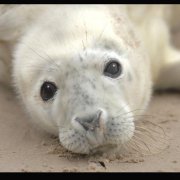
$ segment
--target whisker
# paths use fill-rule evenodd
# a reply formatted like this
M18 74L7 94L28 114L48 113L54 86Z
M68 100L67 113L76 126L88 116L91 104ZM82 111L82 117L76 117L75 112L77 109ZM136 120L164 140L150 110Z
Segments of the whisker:
M51 69L55 70L59 70L59 68L61 68L59 64L57 64L55 60L48 55L45 51L43 51L43 55L40 54L38 50L38 52L27 44L23 43L23 45L25 45L27 47L34 53L43 60L51 64L53 63L55 66L53 69L51 66ZM32 66L33 68L35 67L33 66ZM45 55L47 56L42 56ZM56 67L58 68L55 68Z
M105 24L105 25L97 38L97 41L96 42L100 41L101 37L102 39L103 34L108 26L108 24Z
M166 136L166 134L163 128L164 127L162 127L159 125L150 121L146 120L146 122L147 122L155 126L156 126L162 130L165 136Z
M130 140L130 141L127 142L126 145L128 147L128 151L132 149L133 150L136 152L141 153L141 149L140 148L135 141Z
M144 130L144 132L149 132L150 134L152 130L153 133L155 133L159 135L160 133L156 131L155 130L148 127L148 128L141 127L139 126L135 126L137 131L139 128L140 132L142 130ZM167 137L166 133L165 135L164 133L164 137ZM161 137L160 135L159 137Z
M143 139L145 136L145 134L141 134L139 135L143 135L142 141L147 141L145 142L152 141L150 142L149 143L150 146L155 148L159 150L163 150L165 148L161 148L160 145L167 145L169 144L165 141L165 138L164 141L159 140L155 140L151 137L153 136L148 136L146 135L147 138L145 139L147 140ZM138 137L136 133L134 136L135 138ZM157 144L158 142L159 144L159 145Z
M162 130L164 136L168 136L167 135L164 130L163 127L160 126L156 124L152 125L155 127L157 127ZM137 129L141 129L139 128L146 130L148 130L142 126L140 126L136 124L137 125L135 125ZM160 133L155 130L156 129L151 129L149 126L148 129L154 132L155 133ZM147 127L147 125L145 126Z
M148 152L150 152L147 154L151 153L149 154L153 154L153 153L145 142L140 139L141 138L137 139L133 138L131 142L131 143L134 142L135 142L137 146L138 143L138 147L141 149L139 149L139 153ZM142 148L145 147L146 147L146 149ZM142 146L143 143L144 146Z
M120 116L129 114L130 113L142 110L145 110L143 109L136 109L128 112L126 112L122 114L117 115L113 118L121 117Z
M152 134L148 131L143 131L145 132L138 131L136 128L134 133L135 135L133 136L136 136L138 134L144 136L146 136L150 138L155 141L158 141L159 143L159 140L155 139ZM163 139L165 138L160 138ZM162 142L161 139L160 141ZM148 136L147 134L148 132Z

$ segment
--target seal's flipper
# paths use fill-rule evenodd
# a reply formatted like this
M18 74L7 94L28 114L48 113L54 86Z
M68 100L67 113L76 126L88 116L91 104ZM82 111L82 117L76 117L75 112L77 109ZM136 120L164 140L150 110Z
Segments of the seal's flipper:
M166 52L166 60L164 65L159 74L159 76L156 83L155 84L155 88L158 89L176 89L180 90L180 51L177 50L172 47L170 47Z

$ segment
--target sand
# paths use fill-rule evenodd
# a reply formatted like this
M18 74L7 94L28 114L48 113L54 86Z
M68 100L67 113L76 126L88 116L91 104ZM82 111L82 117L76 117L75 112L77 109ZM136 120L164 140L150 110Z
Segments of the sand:
M91 157L74 155L69 153L60 146L58 146L58 140L54 137L38 130L32 126L28 119L29 119L22 107L18 102L13 93L13 92L6 88L1 86L0 89L0 160L0 171L3 172L5 171L12 172L84 172L90 171L91 172L98 172L96 171L105 172L145 172L149 171L158 172L163 172L167 171L174 172L180 171L180 139L179 141L180 133L180 92L169 92L157 93L154 95L147 112L148 117L143 117L143 119L149 118L149 115L152 115L149 120L161 126L164 130L168 137L168 148L167 148L156 154L148 155L140 157L117 158L115 157L102 158L98 159Z

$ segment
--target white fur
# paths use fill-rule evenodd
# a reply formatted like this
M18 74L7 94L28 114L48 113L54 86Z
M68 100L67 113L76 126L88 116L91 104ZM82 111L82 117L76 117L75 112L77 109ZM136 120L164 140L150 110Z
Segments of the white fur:
M8 43L10 51L13 55L12 68L13 66L13 82L21 100L32 118L32 122L42 128L49 132L59 136L61 144L66 148L74 152L87 154L102 146L120 146L125 143L132 137L134 132L135 110L140 108L143 112L148 105L151 94L152 86L152 78L155 86L161 88L170 86L170 82L166 83L167 78L163 78L159 79L165 71L173 78L173 74L166 69L171 63L179 63L179 53L172 48L169 42L169 32L163 15L157 13L157 18L151 18L158 9L148 8L149 12L145 17L140 15L143 11L135 7L120 5L115 6L93 5L43 5L15 5L11 7L0 5L0 11L2 14L0 18L0 38L4 43ZM102 110L100 126L93 131L86 131L74 118L88 116L100 109ZM123 72L119 78L115 79L110 78L103 75L103 70L105 65L109 60L115 58L121 63ZM45 102L40 98L40 88L44 81L50 81L55 82L58 88L56 94L51 101ZM179 87L179 81L174 80L172 86ZM2 69L3 64L0 68L0 75L5 73ZM0 59L1 65L5 60ZM164 12L161 6L160 11ZM175 72L179 75L179 70Z

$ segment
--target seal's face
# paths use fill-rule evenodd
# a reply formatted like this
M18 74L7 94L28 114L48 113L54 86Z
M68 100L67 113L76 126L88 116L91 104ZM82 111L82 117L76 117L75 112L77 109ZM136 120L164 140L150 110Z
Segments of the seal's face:
M123 144L133 136L134 128L134 119L127 99L129 79L130 74L129 63L125 53L120 55L110 50L100 49L88 49L71 56L67 55L60 57L64 60L56 61L51 60L44 61L37 77L39 77L33 81L32 89L27 89L31 92L31 96L22 94L24 101L34 120L46 129L59 134L59 138L62 145L69 150L78 153L89 153L99 149L99 147L110 147Z
M54 28L39 26L28 32L19 44L15 55L14 68L14 81L20 96L26 108L30 113L35 124L39 125L46 130L59 136L60 143L66 148L73 152L87 154L93 152L102 147L113 147L121 145L128 141L133 136L134 130L134 116L133 111L136 109L144 109L149 99L150 93L150 84L149 65L140 52L138 47L131 47L128 40L124 40L112 30L112 26L108 26L110 28L103 32L103 37L99 36L102 32L104 25L100 22L106 18L100 18L95 27L92 25L97 18L93 19L91 23L87 22L87 26L88 37L79 24L78 18L74 18L74 23L72 20L57 31L56 36L61 37L57 42L54 38ZM75 37L71 30L80 27L79 31L75 31ZM86 39L85 47L83 42Z
M60 141L64 147L74 152L81 153L88 153L96 148L103 146L121 144L123 143L132 137L134 129L133 116L126 102L123 91L124 87L123 88L124 81L127 81L125 57L116 54L111 52L100 50L86 50L71 59L67 59L56 65L56 69L51 71L52 76L48 73L44 75L39 88L39 94L42 101L42 106L46 107L50 111L47 115L49 120L53 121L55 126L58 128Z

